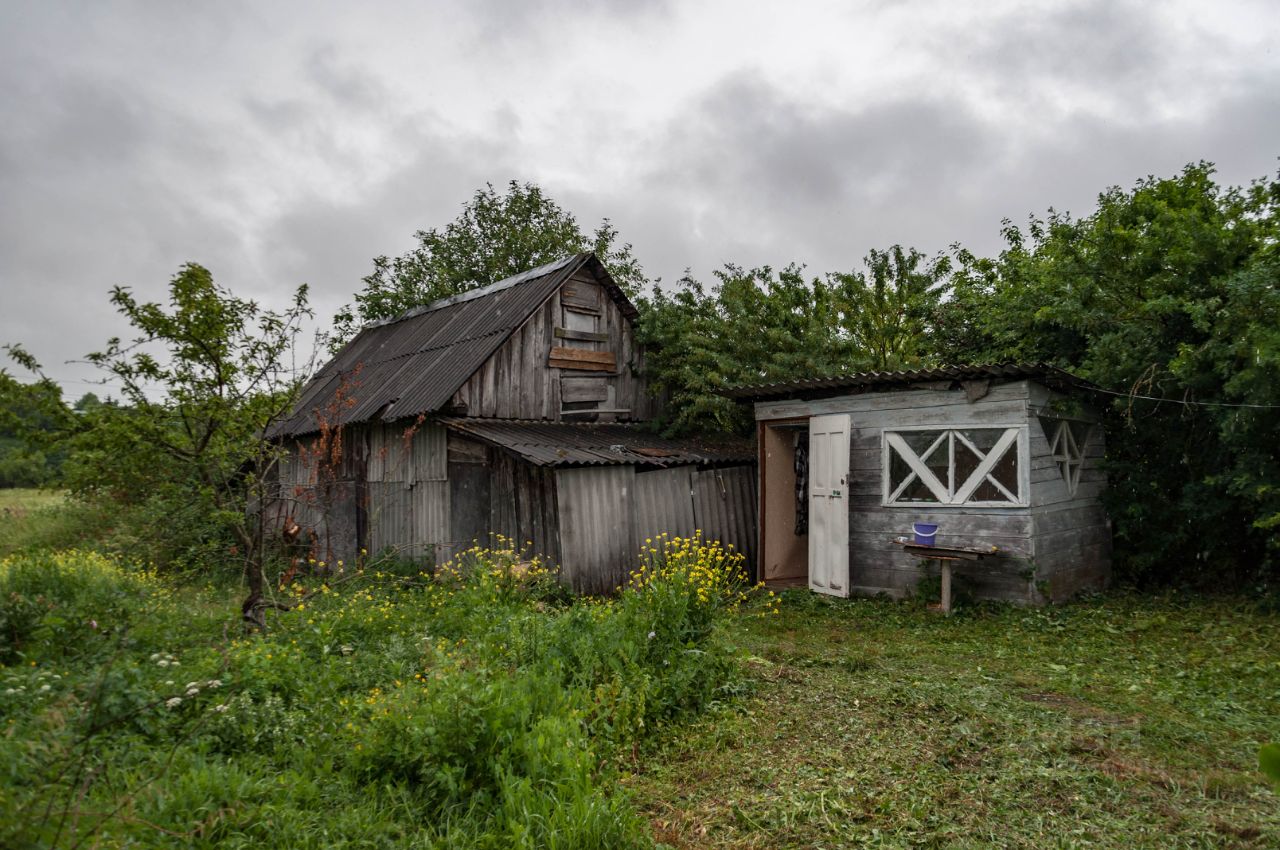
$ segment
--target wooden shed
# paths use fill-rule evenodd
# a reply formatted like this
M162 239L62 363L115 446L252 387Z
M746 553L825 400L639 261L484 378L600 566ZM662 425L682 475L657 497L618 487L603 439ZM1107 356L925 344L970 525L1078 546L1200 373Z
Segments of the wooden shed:
M562 576L581 592L609 592L624 580L644 539L663 532L688 536L697 529L752 556L756 537L754 456L751 447L661 438L650 425L661 402L647 392L643 353L633 334L636 310L593 254L579 254L467 293L437 301L366 328L315 375L292 412L270 434L290 449L281 465L278 514L293 517L305 530L319 559L351 559L360 548L438 564L496 532L560 564Z
M821 593L903 596L938 569L938 564L909 555L897 539L912 535L915 522L937 525L936 545L998 551L966 565L959 575L975 596L1031 604L1064 599L1082 590L1103 587L1110 576L1111 530L1099 497L1107 484L1102 465L1104 435L1086 383L1058 369L1042 365L989 365L850 375L734 389L728 394L754 403L759 455L759 577L778 584L804 584Z

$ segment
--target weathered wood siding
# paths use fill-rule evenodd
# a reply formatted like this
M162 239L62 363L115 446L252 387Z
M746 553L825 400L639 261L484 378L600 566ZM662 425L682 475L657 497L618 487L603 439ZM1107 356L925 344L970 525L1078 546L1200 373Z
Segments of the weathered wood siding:
M286 441L277 469L279 485L278 498L272 512L276 534L282 529L284 518L292 518L302 529L299 544L308 547L312 557L330 564L340 561L354 561L367 530L367 485L365 474L368 450L363 426L342 429L341 441L336 450L332 444L323 452L317 436Z
M502 451L495 450L490 453L490 518L489 531L502 535L518 549L529 548L532 554L541 554L555 564L561 560L561 534L558 523L556 478L552 471L523 462Z
M1101 503L1101 497L1107 483L1104 466L1105 436L1096 412L1081 404L1034 384L1029 407L1031 416L1033 553L1036 570L1037 589L1051 601L1062 601L1082 591L1102 589L1110 580L1112 534L1110 521ZM1050 452L1051 435L1044 427L1063 420L1068 420L1088 435L1083 444L1083 460L1074 494Z
M925 387L810 401L786 401L757 404L756 419L765 421L834 413L851 414L850 474L848 482L851 589L856 593L901 596L911 593L922 578L937 573L937 566L924 564L891 542L895 536L910 535L913 521L937 523L939 545L998 546L1002 556L960 566L965 584L979 596L1032 604L1064 598L1079 589L1101 583L1109 572L1110 530L1098 499L1106 481L1100 468L1104 441L1099 426L1090 431L1080 485L1073 497L1051 457L1039 414L1050 410L1050 402L1063 402L1032 381L1018 381L992 385L984 396L971 401L963 390ZM884 505L883 432L921 426L941 429L1026 427L1027 445L1021 459L1028 500L1028 506L992 506ZM1074 416L1089 417L1076 404Z
M453 396L449 409L467 416L558 421L651 420L657 411L643 378L643 357L630 323L615 303L585 269L565 282Z

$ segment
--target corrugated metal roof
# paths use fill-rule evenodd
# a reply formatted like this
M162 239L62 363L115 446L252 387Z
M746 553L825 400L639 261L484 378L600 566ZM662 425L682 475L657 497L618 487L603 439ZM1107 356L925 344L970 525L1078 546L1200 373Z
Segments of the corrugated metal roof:
M783 398L808 398L907 386L916 383L942 381L1033 379L1054 389L1067 390L1090 390L1093 385L1059 368L1043 363L1026 364L1010 363L952 366L912 370L855 373L846 375L734 387L723 390L722 394L731 398L747 400L761 400Z
M548 297L568 278L584 267L601 282L625 315L634 319L636 311L593 253L582 253L553 262L486 286L415 308L393 319L367 326L310 380L289 417L270 430L271 437L300 435L318 430L314 412L330 404L341 387L354 404L341 410L340 422L391 421L438 410Z
M700 440L666 438L633 425L614 423L564 423L466 418L444 418L441 422L452 431L509 451L536 465L554 467L605 465L632 465L648 467L667 467L689 464L712 465L754 460L754 452L748 444L718 444Z

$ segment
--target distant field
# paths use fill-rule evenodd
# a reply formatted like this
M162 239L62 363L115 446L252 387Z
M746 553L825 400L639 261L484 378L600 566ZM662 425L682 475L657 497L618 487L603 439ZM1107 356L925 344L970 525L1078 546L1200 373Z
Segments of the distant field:
M628 782L660 839L681 848L880 847L1280 847L1280 799L1256 769L1259 744L1280 738L1280 618L1245 601L1115 596L1045 610L990 609L941 618L912 605L876 600L828 601L801 591L787 593L779 617L741 623L755 694L744 707L706 716L653 752Z
M94 533L88 511L81 505L70 502L62 491L9 488L0 490L0 558L25 547L68 547L82 544Z
M14 511L24 511L59 505L65 503L65 494L61 491L17 488L0 489L0 516L7 520Z

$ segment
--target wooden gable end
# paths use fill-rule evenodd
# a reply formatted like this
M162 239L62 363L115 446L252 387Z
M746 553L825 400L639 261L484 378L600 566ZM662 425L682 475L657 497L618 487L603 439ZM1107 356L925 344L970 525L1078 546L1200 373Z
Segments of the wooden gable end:
M448 411L468 416L557 421L634 421L650 419L657 413L654 400L649 397L643 373L643 358L630 320L585 267L562 284L453 396Z

